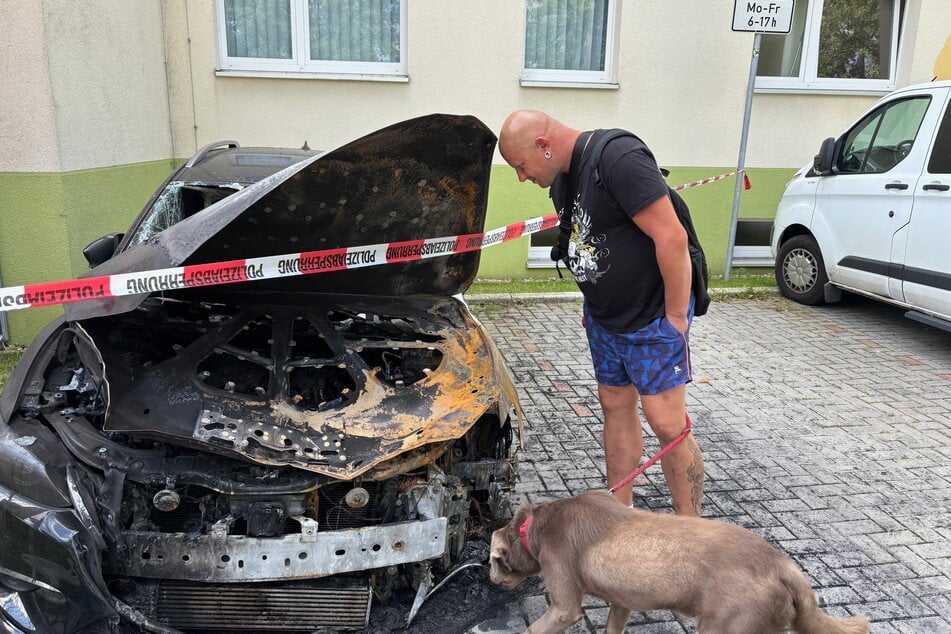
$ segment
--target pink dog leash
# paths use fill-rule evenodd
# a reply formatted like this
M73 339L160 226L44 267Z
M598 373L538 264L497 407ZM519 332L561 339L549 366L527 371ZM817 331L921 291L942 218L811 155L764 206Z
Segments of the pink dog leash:
M659 460L689 435L692 429L692 424L689 414L685 414L685 420L686 424L684 430L669 444L652 457L623 480L616 484L608 491L613 494L617 490L633 480L653 464ZM527 535L534 516L529 515L519 527L519 533L522 545L529 554L532 554Z
M689 415L685 413L686 426L677 438L652 457L623 480L615 484L608 492L613 493L633 480L653 464L660 459L682 441L691 433L692 425ZM525 538L523 536L523 544Z

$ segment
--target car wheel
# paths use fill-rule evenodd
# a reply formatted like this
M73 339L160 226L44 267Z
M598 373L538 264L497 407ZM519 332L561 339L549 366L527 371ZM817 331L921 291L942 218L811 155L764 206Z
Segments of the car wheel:
M811 235L799 235L791 238L781 245L775 265L775 273L777 284L782 295L799 303L810 305L824 304L824 287L828 280L822 256L817 243Z

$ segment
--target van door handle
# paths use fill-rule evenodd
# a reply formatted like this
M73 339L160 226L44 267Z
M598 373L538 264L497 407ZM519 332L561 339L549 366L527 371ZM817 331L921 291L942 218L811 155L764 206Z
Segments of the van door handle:
M904 190L908 188L908 183L893 182L892 183L888 183L884 185L884 189L891 189Z
M948 184L934 183L931 183L923 185L922 189L925 190L948 191L951 187Z

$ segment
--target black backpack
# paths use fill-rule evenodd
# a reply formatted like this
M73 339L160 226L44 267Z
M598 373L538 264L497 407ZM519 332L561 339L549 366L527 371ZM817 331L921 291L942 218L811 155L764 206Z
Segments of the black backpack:
M688 247L692 268L692 289L695 297L694 316L706 314L711 300L708 293L709 275L705 255L694 228L688 206L679 194L672 188L668 187L670 197L675 211L688 236ZM595 184L603 188L599 172L600 160L605 145L613 139L624 136L639 138L631 132L621 129L610 129L603 134L593 148L591 158ZM571 212L563 214L561 219L557 246L552 248L551 258L557 262L567 256L569 239L571 232ZM662 173L666 177L669 171L662 169Z

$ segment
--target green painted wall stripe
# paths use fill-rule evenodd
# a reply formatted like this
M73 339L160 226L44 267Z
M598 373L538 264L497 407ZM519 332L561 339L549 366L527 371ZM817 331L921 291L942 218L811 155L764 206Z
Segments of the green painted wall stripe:
M81 250L91 241L108 233L124 231L155 189L182 162L180 158L144 163L63 173L0 173L0 280L7 286L73 278L88 270ZM709 262L711 274L723 273L735 181L731 178L683 191ZM547 191L529 183L519 183L513 170L504 164L492 166L486 228L491 229L552 212ZM555 276L553 269L526 269L528 237L489 248L481 254L479 279L543 279ZM792 169L749 169L752 189L742 194L740 217L773 217L785 183L796 170ZM62 311L58 306L7 312L13 342L28 343L47 322ZM732 167L673 167L667 181L673 186L732 171Z
M735 186L734 177L684 190L680 192L690 208L696 230L706 253L711 275L722 275L724 270ZM529 182L519 183L514 171L506 165L493 165L491 177L487 226L492 228L551 213L553 207L546 191ZM553 269L525 269L529 237L497 245L481 254L479 279L546 279L556 275ZM785 185L796 169L748 169L752 188L741 195L740 218L773 218ZM675 186L733 171L736 167L670 167L669 184Z
M81 250L91 241L108 233L124 231L152 193L181 161L175 159L62 173L0 173L0 278L5 286L51 281L73 278L88 270ZM7 312L12 342L28 343L44 325L61 312L60 306Z

